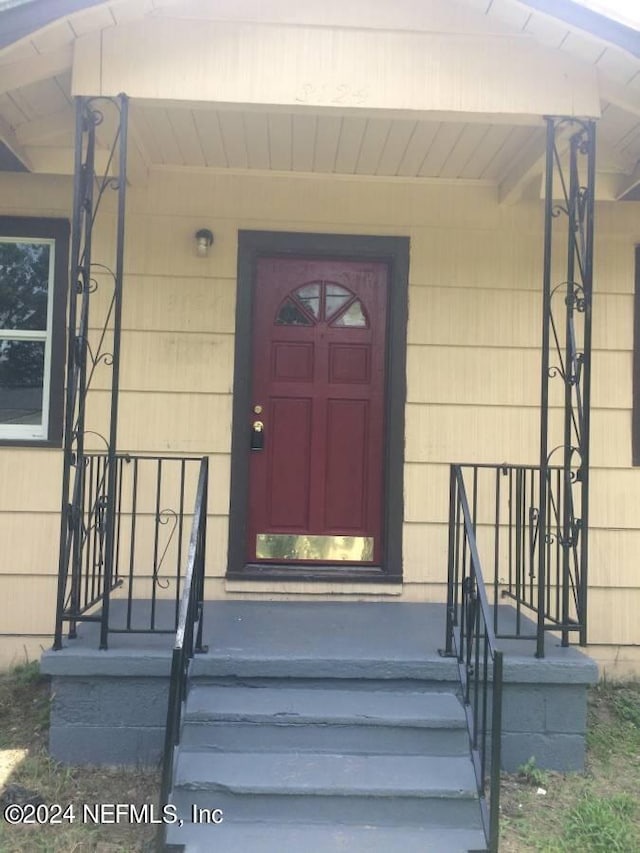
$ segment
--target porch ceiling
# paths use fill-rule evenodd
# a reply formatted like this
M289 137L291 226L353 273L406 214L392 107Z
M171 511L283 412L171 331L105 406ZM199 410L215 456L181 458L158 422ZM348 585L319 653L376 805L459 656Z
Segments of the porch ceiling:
M146 106L134 104L131 111L132 119L152 166L188 166L324 173L433 178L455 178L498 180L532 136L541 130L525 126L445 120L420 120L369 115L341 115L220 109L191 109L178 106Z
M348 110L219 107L163 102L132 102L131 116L133 175L144 176L148 170L163 167L203 167L411 178L488 180L501 185L501 196L507 197L541 171L543 143L542 121L538 126L504 122L491 116L386 114L352 108ZM71 74L74 41L85 34L121 26L146 16L229 19L229 4L216 0L112 0L66 15L0 51L0 140L31 172L69 174L73 167L73 120ZM458 0L445 3L434 0L423 8L407 1L392 5L380 2L367 26L373 29L434 29L433 16L444 31L484 30L488 33L515 34L556 49L598 70L603 115L599 122L599 171L608 175L601 187L604 197L621 198L640 181L640 59L617 45L598 38L516 0ZM337 15L342 27L356 27L358 10L332 0L328 4L297 3L294 24L326 26L331 15ZM234 20L281 22L286 9L294 8L283 0L269 4L240 0L232 6Z

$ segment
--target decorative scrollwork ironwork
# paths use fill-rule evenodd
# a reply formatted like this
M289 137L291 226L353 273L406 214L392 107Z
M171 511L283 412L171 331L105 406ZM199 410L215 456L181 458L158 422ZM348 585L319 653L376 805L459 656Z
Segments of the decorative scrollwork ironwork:
M549 378L553 378L560 377L564 382L565 378L565 373L562 367L555 365L553 365L548 368L548 374Z
M124 249L124 228L128 99L122 94L115 98L76 98L76 115L74 195L71 260L63 482L63 513L60 534L58 601L54 646L60 647L63 622L69 622L70 636L75 636L75 624L92 604L102 600L104 612L108 614L108 593L117 580L113 570L117 479L116 445L117 437L121 303ZM97 263L93 258L94 245L93 234L100 217L106 191L117 192L117 234L114 263ZM88 421L90 410L87 404L96 367L102 364L110 367L111 397L108 437L96 431ZM96 434L106 448L106 459L101 475L99 498L86 496L95 485L87 482L87 438ZM97 317L93 297L100 287L97 271L107 271L112 282L113 294L103 318ZM88 536L100 536L99 554L87 575ZM99 175L96 163L97 150L105 148L107 152L105 172ZM89 329L100 329L97 343L89 343ZM102 645L106 644L103 618Z
M156 514L156 525L168 525L171 521L172 523L165 546L153 572L153 579L155 584L162 589L168 589L171 581L167 578L163 579L159 576L160 570L164 561L178 525L179 517L178 513L174 509L166 508Z
M567 645L570 630L579 631L581 643L586 642L586 606L591 356L591 326L594 187L595 163L595 124L589 120L569 118L547 118L547 162L545 180L545 214L546 218L543 311L541 435L540 475L542 540L548 546L539 550L539 607L545 619L554 606L561 614L555 621L561 626L563 644ZM549 382L560 379L565 388L561 431L554 437L555 423L550 419ZM558 283L552 283L553 260L557 250L566 263L566 273ZM559 455L561 472L552 485L549 473L552 459ZM567 229L555 229L559 215L568 217ZM557 588L551 586L551 574L562 579ZM561 548L558 555L549 546L556 543ZM543 645L538 643L538 654L543 653ZM560 188L560 200L554 197ZM557 558L560 565L550 565Z
M99 438L104 445L107 451L109 447L108 439L104 435L99 432L95 430L84 430L84 436L93 436ZM85 460L85 464L88 464L89 459Z

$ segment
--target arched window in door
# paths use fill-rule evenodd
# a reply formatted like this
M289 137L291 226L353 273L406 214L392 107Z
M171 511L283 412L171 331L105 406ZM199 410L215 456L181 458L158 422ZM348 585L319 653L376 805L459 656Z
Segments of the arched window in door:
M369 328L365 309L360 300L349 290L343 286L330 281L314 281L296 288L286 297L279 307L276 318L276 325L310 326L325 322L332 327L341 328Z

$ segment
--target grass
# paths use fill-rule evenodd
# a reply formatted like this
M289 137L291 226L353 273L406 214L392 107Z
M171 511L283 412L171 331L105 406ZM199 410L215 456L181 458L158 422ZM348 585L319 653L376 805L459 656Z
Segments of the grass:
M49 681L40 675L36 662L21 665L8 674L0 676L0 773L3 765L2 757L25 755L0 788L0 813L8 802L58 804L74 804L78 815L83 804L124 802L139 805L156 802L159 788L159 774L156 770L142 769L66 767L53 760L47 750L50 697ZM109 824L93 825L78 820L49 826L11 826L0 818L0 853L140 853L151 850L155 829L152 825Z
M623 853L640 852L640 803L637 798L640 787L640 684L615 685L603 683L590 691L589 700L586 768L584 774L561 774L541 771L536 765L534 756L515 774L504 776L501 799L501 853Z

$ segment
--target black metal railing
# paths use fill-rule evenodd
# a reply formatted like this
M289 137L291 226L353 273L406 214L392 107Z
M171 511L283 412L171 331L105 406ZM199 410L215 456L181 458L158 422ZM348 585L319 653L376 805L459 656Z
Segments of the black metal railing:
M194 498L199 468L204 464L200 457L143 456L130 454L85 453L75 479L78 500L72 503L67 514L66 550L60 564L58 607L54 648L61 648L64 626L68 624L68 637L75 638L79 622L99 622L101 639L113 633L176 633L185 573L189 518L188 510ZM107 524L109 488L113 496L112 525Z
M202 642L203 620L203 597L206 545L207 499L208 477L208 461L205 457L201 463L187 560L184 586L180 603L179 616L172 656L160 795L160 810L169 802L173 772L175 750L179 743L183 702L186 698L188 668L194 653L207 651ZM158 849L164 851L165 826L159 828Z
M506 639L527 639L535 641L536 656L544 657L545 635L550 631L558 631L563 638L573 633L581 637L586 615L582 609L586 600L585 579L581 564L583 524L579 514L579 501L574 500L570 482L567 489L563 467L548 467L543 471L537 466L503 464L497 465L468 464L452 466L452 475L466 482L469 492L469 505L475 540L485 573L485 579L492 606L492 626L496 637ZM448 618L459 619L461 592L450 561L456 556L449 554L449 575L451 610ZM454 515L450 515L450 536L458 523ZM545 567L543 576L539 572L541 549ZM545 517L542 525L541 505L545 507Z
M124 272L125 222L127 180L128 98L123 94L116 97L76 97L75 163L68 313L65 419L59 554L59 578L54 648L59 648L64 610L80 614L102 599L105 612L99 644L106 649L109 599L103 595L118 583L113 576L117 491L117 441L120 377L120 359ZM83 568L77 556L86 544L77 538L87 501L84 490L88 467L96 447L104 449L106 457L95 529L104 553L93 587L93 603L91 592L85 597L82 579ZM115 241L94 241L95 234L113 223L113 206L105 200L114 194L115 198ZM109 415L104 419L102 405L94 406L91 392L97 385L102 400L109 399ZM71 623L71 637L76 629ZM66 600L71 590L72 601Z
M452 522L449 527L449 595L447 614L446 654L455 655L457 660L484 829L489 851L498 851L501 750L501 730L503 657L497 646L493 623L493 613L487 595L476 538L476 521L469 503L460 466L452 466L450 480L450 511Z

